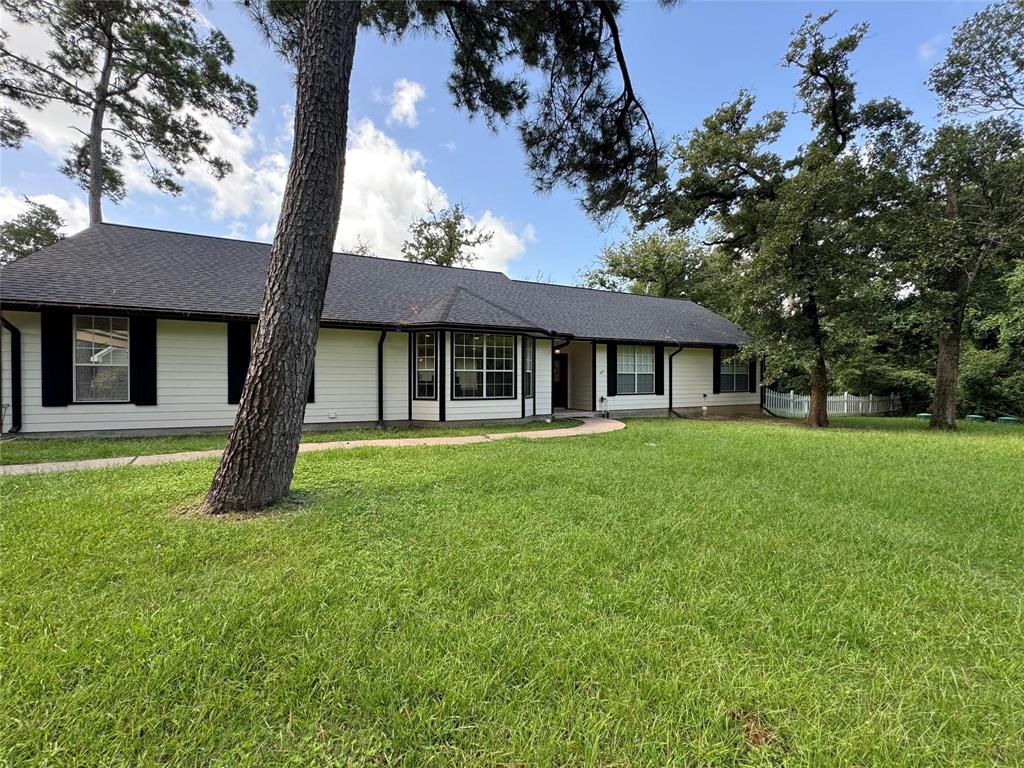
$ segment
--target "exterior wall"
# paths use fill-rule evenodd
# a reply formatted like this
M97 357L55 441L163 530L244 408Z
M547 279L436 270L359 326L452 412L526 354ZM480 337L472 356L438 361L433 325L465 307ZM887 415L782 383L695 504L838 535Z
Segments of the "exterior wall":
M686 348L675 357L673 376L673 407L678 410L685 408L700 408L704 406L709 408L744 406L755 406L754 412L759 413L760 396L759 392L746 392L713 394L713 351L709 349ZM758 365L758 388L761 383Z
M569 362L569 390L568 397L570 409L589 411L593 409L593 351L591 342L571 342L562 352L568 356Z
M157 406L138 406L129 403L101 404L76 404L63 407L43 407L41 403L41 359L40 314L33 312L4 312L5 316L22 331L22 385L23 433L59 431L224 427L231 426L236 407L227 403L227 332L225 323L167 320L157 322Z
M11 394L11 339L10 332L3 327L0 331L0 413L2 413L2 423L0 423L0 433L7 432L12 426L12 410L13 405Z
M63 407L43 407L41 403L41 359L40 314L33 312L7 312L3 314L22 331L22 387L23 433L42 432L227 428L233 421L237 407L227 403L227 330L226 323L160 319L157 323L157 406L137 406L131 403L97 404L74 404ZM319 332L315 369L315 401L307 406L305 424L377 422L377 388L376 375L378 331L324 329ZM384 419L404 422L408 417L408 341L405 333L389 332L384 344ZM5 331L4 344L4 402L9 398L9 341ZM433 420L437 412L436 400L433 404Z
M685 408L696 408L695 415L701 413L700 409L705 406L720 414L733 413L759 413L760 398L759 391L713 394L713 353L711 349L685 348L672 359L672 407L682 413ZM676 347L666 346L664 350L666 379L664 395L623 395L607 398L607 345L599 344L597 356L598 379L597 383L599 407L615 413L646 411L662 411L666 413L669 406L668 379L669 361ZM605 398L605 405L601 405L601 397ZM760 371L758 371L758 387L760 384Z
M552 361L552 340L537 338L536 344L535 386L536 400L536 416L552 414Z
M22 346L22 433L45 432L226 428L233 423L236 407L227 403L227 325L221 322L160 319L157 323L157 406L138 406L129 403L83 404L43 408L41 402L41 345L39 312L4 312L4 316L20 329ZM381 332L323 328L318 336L315 372L315 401L306 407L306 424L373 423L377 421L377 350ZM758 413L759 393L713 393L712 350L690 348L677 354L673 363L673 406L681 412L699 415L705 405L711 413ZM452 400L451 332L444 333L444 386L446 421L518 420L523 416L521 355L517 344L516 398L497 400ZM384 341L384 421L400 422L409 419L409 338L407 333L389 332ZM667 413L669 395L626 395L607 398L607 344L596 345L596 389L599 409L617 413L634 412ZM565 349L570 356L570 407L590 411L592 371L591 342L575 342ZM552 340L536 339L535 398L526 398L525 417L549 415L552 411ZM10 403L10 337L6 329L0 338L2 402ZM438 421L439 401L412 401L413 421ZM9 408L2 427L10 427ZM666 362L675 348L665 347Z

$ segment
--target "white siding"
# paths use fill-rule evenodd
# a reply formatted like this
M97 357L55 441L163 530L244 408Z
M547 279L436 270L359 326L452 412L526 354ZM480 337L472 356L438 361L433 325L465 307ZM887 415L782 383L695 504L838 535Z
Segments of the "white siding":
M161 319L157 321L157 406L136 406L132 404L74 404L64 407L41 407L40 320L39 313L11 312L4 315L22 331L23 432L230 427L237 407L227 403L227 328L225 323ZM379 331L321 329L318 339L315 372L315 401L307 406L305 423L375 422L377 418L377 347ZM408 418L407 334L390 332L385 341L385 420L404 420ZM4 400L10 390L5 379ZM4 357L5 377L9 368Z
M390 332L386 338L384 346L384 421L403 421L409 418L408 401L411 378L408 371L409 361L409 334Z
M686 348L674 358L673 385L673 407L678 408L707 406L756 405L760 402L759 392L746 392L713 394L713 350ZM760 370L758 370L758 386L760 383Z
M521 370L520 347L521 340L517 336L516 357L516 399L490 399L456 400L452 399L452 377L451 373L452 357L451 332L445 332L445 391L447 399L446 406L446 421L500 419L517 419L522 417L521 392Z
M13 405L11 394L11 339L10 332L4 327L0 332L0 412L2 412L2 423L0 423L0 433L8 431L12 425L12 413L11 409Z
M707 349L685 348L673 358L672 386L673 390L672 404L673 408L749 405L759 405L760 397L759 392L722 393L713 395L713 350ZM665 395L624 395L608 398L608 410L617 411L652 409L667 409L669 405L668 390L668 377L669 359L677 347L664 346L666 381ZM599 398L607 392L607 345L598 345L598 394Z
M536 339L536 366L535 373L536 415L546 415L552 413L551 400L551 369L552 341L545 339Z
M668 373L667 358L675 348L666 348L663 351L666 360L665 371L665 394L661 395L650 394L628 395L620 395L608 398L607 410L616 411L656 409L663 409L667 411L668 405L667 382ZM599 352L599 370L603 371L600 394L607 394L607 345L600 345Z
M176 427L192 428L231 426L236 407L227 404L227 356L226 323L160 320L157 324L157 375L158 405L142 407L131 404L80 404L63 407L41 407L40 317L38 313L13 312L4 314L22 331L22 380L23 432L161 428Z

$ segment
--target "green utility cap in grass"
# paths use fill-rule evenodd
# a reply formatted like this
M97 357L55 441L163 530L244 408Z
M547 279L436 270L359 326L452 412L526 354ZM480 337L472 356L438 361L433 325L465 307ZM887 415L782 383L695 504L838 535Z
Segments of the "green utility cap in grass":
M966 420L972 422L985 422L985 417L981 415L975 414L970 414L966 416Z
M1002 424L1019 424L1021 420L1019 418L1012 416L1001 416L996 419L996 422Z
M916 413L916 418L922 420L930 420L931 418L931 414L929 413L918 413L917 415Z

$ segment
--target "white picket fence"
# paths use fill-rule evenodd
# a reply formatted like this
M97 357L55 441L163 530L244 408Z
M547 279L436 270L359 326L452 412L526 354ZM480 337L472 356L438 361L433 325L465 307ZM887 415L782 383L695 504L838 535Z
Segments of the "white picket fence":
M827 407L829 415L885 415L903 412L899 394L858 396L845 393L841 395L829 395ZM796 394L792 391L784 394L765 387L763 404L766 409L778 416L789 418L803 418L807 416L810 399L809 395Z

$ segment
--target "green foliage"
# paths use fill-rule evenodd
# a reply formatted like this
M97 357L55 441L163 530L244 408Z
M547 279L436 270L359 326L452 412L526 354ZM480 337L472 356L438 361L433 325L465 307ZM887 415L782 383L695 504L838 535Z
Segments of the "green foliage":
M1001 346L995 349L981 349L968 345L962 352L960 374L960 409L962 413L978 412L988 417L999 415L1015 415L1024 419L1024 355L1012 351L1009 347Z
M944 60L932 70L928 84L940 99L946 113L966 112L975 114L1010 110L1024 110L1024 0L1004 0L988 6L963 23L956 29Z
M103 143L101 155L102 159L101 182L103 196L115 202L121 202L127 194L123 173L120 169L123 159L123 152L117 144ZM69 154L59 167L60 173L76 181L83 190L88 192L90 188L90 154L89 143L87 138L70 150ZM176 194L181 192L181 187L176 185L169 190Z
M489 765L632 766L986 766L1024 763L1023 501L1019 492L1024 428L969 424L960 435L933 435L912 419L838 419L841 429L814 432L790 425L662 420L632 421L623 432L561 441L519 441L455 448L373 449L300 455L294 481L296 503L247 520L212 520L176 512L199 499L214 470L214 461L0 480L4 516L0 532L0 648L0 754L12 765L147 766Z
M0 147L18 149L21 145L22 140L28 136L29 130L26 122L16 115L10 107L0 107Z
M409 237L401 247L402 255L409 261L447 266L469 267L479 258L476 250L493 240L493 233L469 223L461 203L452 207L436 211L432 205L428 205L428 213L409 227Z
M685 298L700 302L702 276L711 255L709 249L694 245L687 236L673 234L663 228L651 231L635 231L626 241L604 248L596 265L582 274L583 284L588 287L656 296L664 298Z
M14 218L0 225L0 265L7 264L57 242L64 236L60 233L65 223L55 209L44 204L34 202L26 198L28 209Z
M719 272L733 298L730 315L757 339L756 350L769 356L771 376L792 365L823 370L825 362L865 347L862 318L878 311L877 301L885 293L874 278L876 254L870 232L871 185L853 149L857 135L890 124L893 105L881 102L858 107L848 61L867 31L862 24L836 39L823 31L832 14L815 19L809 16L794 34L784 63L798 72L796 89L801 111L810 121L811 139L791 157L782 157L774 148L787 122L785 113L776 110L754 120L754 97L745 91L707 117L698 130L676 142L672 156L676 180L672 195L645 199L638 213L642 220L664 219L675 232L708 225L713 246L726 257L729 268Z
M146 165L149 180L161 190L176 195L182 190L177 180L189 160L201 160L219 179L231 170L230 163L208 151L212 138L200 120L206 114L222 118L235 128L245 125L258 109L255 87L227 71L234 58L233 48L222 33L214 28L202 36L198 33L199 19L191 4L185 0L108 0L104 2L80 2L76 0L1 0L0 5L12 20L45 29L54 47L36 57L17 55L5 45L0 48L0 94L28 107L40 109L52 101L62 102L80 114L99 119L104 166L102 191L116 199L125 192L119 168L123 153ZM89 163L82 146L73 147L61 171L78 180Z
M627 204L636 189L649 187L660 179L657 136L630 77L617 25L621 0L581 3L568 0L524 0L512 3L363 0L362 25L394 43L411 36L433 35L449 41L452 47L452 63L447 85L455 106L471 116L481 116L491 128L515 120L537 189L549 190L559 182L581 193L583 206L596 217L606 216ZM256 0L245 4L272 44L288 57L294 56L301 33L301 4L293 0Z

